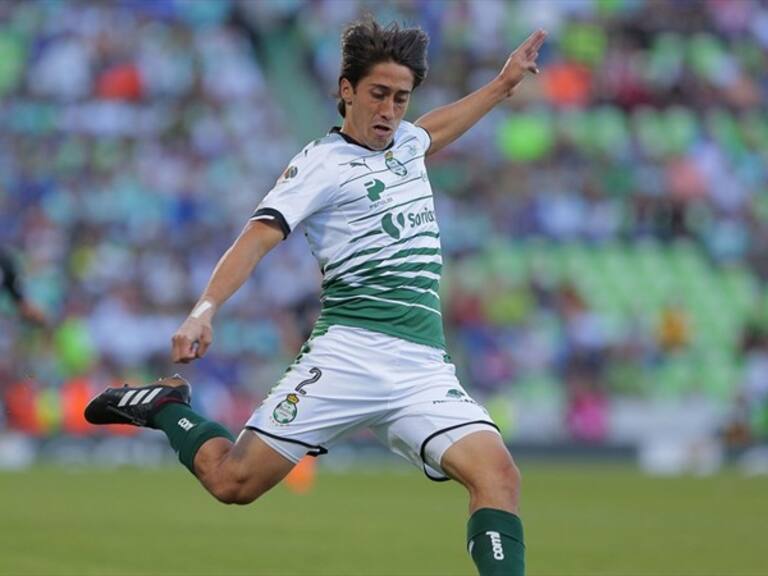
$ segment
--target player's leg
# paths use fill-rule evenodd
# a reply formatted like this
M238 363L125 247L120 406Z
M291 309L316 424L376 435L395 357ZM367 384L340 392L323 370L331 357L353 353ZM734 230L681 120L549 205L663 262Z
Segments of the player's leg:
M167 434L180 459L215 497L224 502L247 503L258 497L283 479L305 455L318 456L326 452L328 443L368 421L379 411L381 402L375 397L369 402L363 401L365 394L376 393L377 387L370 369L370 348L381 350L381 346L363 346L373 336L363 331L334 326L327 332L308 341L296 361L251 416L236 443L221 426L204 419L190 410L188 404L172 404L160 411L153 422Z
M227 504L249 504L280 482L294 467L294 463L277 452L263 441L256 433L250 430L244 430L234 444L226 438L212 438L202 445L194 457L193 472L205 488L218 500Z
M443 471L466 487L469 493L468 548L481 576L522 576L525 571L523 533L521 520L517 514L520 489L520 473L498 433L492 430L474 432L460 439L445 450L440 463Z
M524 572L522 526L516 513L520 481L519 473L487 411L462 388L455 375L455 368L442 351L414 344L404 345L401 361L390 370L400 383L396 402L391 403L391 413L373 427L378 436L394 451L421 467L429 479L437 481L454 478L467 487L470 496L469 551L482 576L500 575L521 576Z
M452 387L440 394L438 388L430 403L418 402L396 412L392 418L373 427L374 431L395 452L407 458L422 468L429 479L437 481L453 478L463 484L469 491L468 550L481 576L523 576L525 572L522 524L517 514L520 485L520 474L494 425L482 408L468 397L460 388Z
M276 484L290 471L294 463L267 444L250 431L244 431L236 443L230 432L218 423L204 418L189 407L190 389L186 381L178 376L160 380L153 384L139 388L109 388L92 400L86 409L86 419L93 424L107 424L122 423L163 430L181 461L201 482L208 491L222 502L244 504L252 501Z

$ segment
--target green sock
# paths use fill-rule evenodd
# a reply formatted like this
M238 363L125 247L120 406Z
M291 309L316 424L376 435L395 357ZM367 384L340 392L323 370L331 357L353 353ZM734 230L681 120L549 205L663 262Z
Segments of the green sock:
M170 403L159 410L152 420L152 427L162 430L167 436L173 449L178 455L181 462L194 474L194 468L193 464L195 455L199 449L207 440L218 437L224 437L234 442L232 434L220 424L207 420L195 412L187 404L175 403Z
M471 556L478 569L480 576L524 576L525 572L523 533L522 524L520 518L514 514L502 510L487 508L482 508L473 513L468 522L468 549Z

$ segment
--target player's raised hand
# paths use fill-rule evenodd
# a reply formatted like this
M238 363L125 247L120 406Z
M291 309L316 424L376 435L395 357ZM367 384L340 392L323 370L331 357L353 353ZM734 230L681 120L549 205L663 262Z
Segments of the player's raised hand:
M172 361L178 363L188 363L203 356L211 344L213 339L213 332L211 324L209 320L196 318L190 316L183 323L172 337Z
M544 30L539 29L531 35L511 53L499 75L511 95L513 88L523 80L526 71L537 75L539 71L537 64L538 53L548 34Z

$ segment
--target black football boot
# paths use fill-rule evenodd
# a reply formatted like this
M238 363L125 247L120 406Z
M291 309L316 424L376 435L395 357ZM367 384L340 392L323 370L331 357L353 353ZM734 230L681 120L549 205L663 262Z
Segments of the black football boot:
M143 427L154 428L152 418L163 406L169 403L178 403L189 405L191 400L191 391L188 382L178 374L141 387L130 387L126 385L119 388L108 388L92 400L85 409L85 417L88 422L98 425L107 424L130 424Z

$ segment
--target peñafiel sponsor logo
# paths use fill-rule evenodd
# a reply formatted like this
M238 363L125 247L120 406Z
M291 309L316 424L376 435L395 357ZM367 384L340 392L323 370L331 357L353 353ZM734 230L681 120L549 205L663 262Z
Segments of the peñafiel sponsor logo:
M378 202L381 198L381 194L385 189L385 184L381 180L377 179L373 179L372 181L365 182L364 185L367 192L367 196L371 202Z

